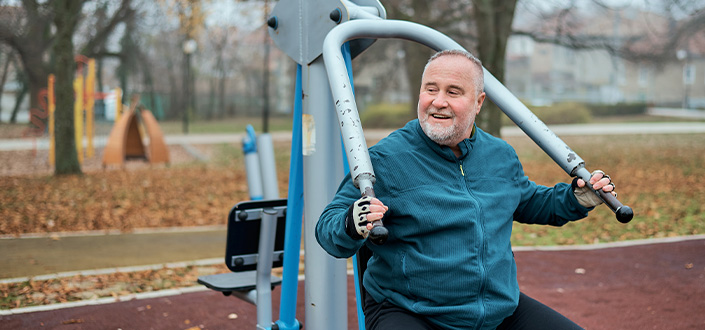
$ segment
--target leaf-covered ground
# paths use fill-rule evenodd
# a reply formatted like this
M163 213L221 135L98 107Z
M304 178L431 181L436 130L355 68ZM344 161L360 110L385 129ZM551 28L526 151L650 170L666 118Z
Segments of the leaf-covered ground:
M223 144L197 147L201 153L210 156L208 163L198 162L177 146L172 147L172 154L177 156L170 166L150 166L139 162L128 164L125 169L103 169L95 159L93 165L86 165L85 174L78 176L52 176L44 157L31 155L31 151L13 152L0 152L0 168L40 166L27 164L31 161L44 167L33 171L40 173L4 176L0 183L0 235L15 235L30 233L116 229L128 232L135 228L211 225L223 224L227 211L237 202L248 198L244 160L239 146ZM516 225L513 244L520 245L575 244L704 233L705 220L705 134L644 135L585 137L568 137L563 140L586 161L588 170L602 169L614 178L621 201L635 210L637 216L627 225L619 224L605 206L599 207L586 219L557 230L551 227ZM540 184L552 185L557 182L569 182L570 178L527 137L506 138L516 149L529 177ZM280 195L285 196L287 192L289 148L288 143L276 143ZM25 164L15 165L16 161L22 158L24 152Z
M210 158L208 162L199 162L178 146L171 147L173 163L169 166L151 166L138 162L131 162L123 169L102 169L98 156L84 164L84 175L53 177L44 153L29 151L0 152L0 235L115 229L128 232L136 228L211 225L223 224L227 213L234 203L247 199L248 194L241 148L234 145L222 144L195 147ZM614 178L621 201L635 210L636 216L630 224L620 224L606 207L600 206L586 219L558 228L542 226L514 225L513 245L532 245L579 244L705 233L705 138L705 134L644 135L585 137L568 137L563 140L586 161L588 170L602 169ZM117 274L0 285L0 309L20 307L194 285L199 270L195 268L182 269L167 269L145 273ZM527 137L506 138L517 151L528 176L538 183L551 185L557 182L570 182L570 178ZM286 196L288 173L289 145L284 142L275 145L281 196Z
M228 272L224 264L209 266L196 266L177 268L165 268L130 272L120 272L111 274L91 275L83 275L45 280L30 280L22 282L0 284L0 310L61 303L110 297L118 298L140 293L193 286L199 276Z

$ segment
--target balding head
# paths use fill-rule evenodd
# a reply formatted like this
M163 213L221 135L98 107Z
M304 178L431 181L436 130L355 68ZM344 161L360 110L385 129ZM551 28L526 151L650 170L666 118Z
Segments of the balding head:
M476 73L473 78L473 83L476 87L476 91L478 95L483 92L484 86L484 76L482 64L480 60L476 57L470 53L464 50L456 49L450 50L443 50L436 53L430 57L424 68L424 75L429 65L429 64L440 57L447 56L460 56L464 57L470 61L475 67L475 71Z

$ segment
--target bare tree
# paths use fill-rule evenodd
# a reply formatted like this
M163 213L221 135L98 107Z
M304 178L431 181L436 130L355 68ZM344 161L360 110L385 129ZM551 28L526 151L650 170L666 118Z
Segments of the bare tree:
M561 7L555 7L545 11L534 10L537 19L533 20L530 26L517 27L512 34L528 36L538 42L552 43L574 49L602 49L613 55L635 62L646 62L658 65L675 60L676 56L675 50L679 48L688 48L689 44L702 38L702 34L705 30L705 5L702 1L690 0L656 1L646 2L650 7L636 8L628 6L608 5L602 1L593 0L589 15L585 13L586 9L579 7L573 2ZM610 20L601 20L608 22L614 26L605 26L595 25L598 17L614 17ZM636 10L639 14L635 15Z
M22 0L22 7L3 6L0 10L0 41L16 50L23 68L27 75L30 94L30 108L39 108L39 94L41 89L46 87L48 75L51 71L50 57L46 55L55 40L56 34L52 31L51 26L54 21L56 3L34 0ZM101 45L119 23L134 13L131 7L131 0L122 0L119 7L108 20L96 23L93 30L96 31L86 43L86 45L82 50L83 55L90 57L101 55ZM79 22L82 17L81 10L86 1L82 0L78 15Z
M537 41L558 44L574 49L604 49L612 54L629 60L661 63L675 60L675 49L691 44L705 29L705 4L698 0L647 1L650 11L657 13L643 19L641 26L618 37L606 32L604 28L592 27L594 20L588 17L576 1L550 2L531 0L479 0L461 1L441 0L432 2L420 0L390 0L385 3L389 18L409 20L432 27L450 36L481 59L485 67L500 81L504 82L506 46L510 35L526 35ZM421 73L429 51L409 44L404 46L406 57L406 70L411 83L409 88L412 109L416 106ZM487 101L478 121L491 134L499 136L501 123L501 111ZM523 9L532 8L540 17L530 25L513 29L516 5L521 5ZM602 0L593 0L587 3L596 8L608 12L636 10L628 6L612 4ZM668 20L667 29L659 29L652 21L658 17Z
M81 174L81 169L78 159L74 134L73 104L74 104L73 86L74 70L75 70L73 36L80 19L80 14L83 4L83 0L67 0L52 2L54 22L56 26L56 41L53 48L53 52L56 57L56 87L55 91L56 105L55 129L56 151L55 175L67 174Z
M10 65L13 61L14 56L14 50L9 50L11 51L7 51L4 59L4 63L2 65L2 71L0 74L0 115L2 112L2 108L1 104L2 97L4 93L4 87L7 80L7 77L9 73ZM0 53L1 54L5 53L4 51ZM0 119L0 124L2 121Z

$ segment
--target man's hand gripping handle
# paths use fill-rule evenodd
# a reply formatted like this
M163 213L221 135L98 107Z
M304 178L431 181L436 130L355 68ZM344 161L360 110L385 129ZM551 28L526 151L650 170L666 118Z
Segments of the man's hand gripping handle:
M617 197L610 192L607 192L602 189L594 190L595 194L614 212L618 221L622 223L627 223L631 221L634 214L632 209L628 206L622 204L617 198ZM583 167L577 169L576 173L576 177L581 179L585 182L590 182L592 175L588 170Z

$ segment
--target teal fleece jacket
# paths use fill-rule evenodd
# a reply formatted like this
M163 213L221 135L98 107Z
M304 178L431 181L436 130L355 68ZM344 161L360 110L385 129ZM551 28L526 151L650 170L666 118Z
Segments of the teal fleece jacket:
M334 257L345 258L352 256L364 243L374 252L363 278L363 284L370 295L378 302L386 300L400 307L428 317L430 321L446 329L494 329L516 309L519 293L515 263L510 243L512 221L560 226L570 221L585 217L589 210L578 203L569 184L561 183L551 188L535 184L526 177L514 149L505 142L490 135L476 127L474 135L458 144L463 154L457 158L450 148L436 144L423 133L418 120L413 120L369 149L376 178L375 195L389 208L383 220L390 234L386 244L378 246L364 240L354 240L345 233L345 220L348 207L361 196L348 175L342 182L334 199L324 210L316 226L316 237L321 247Z

